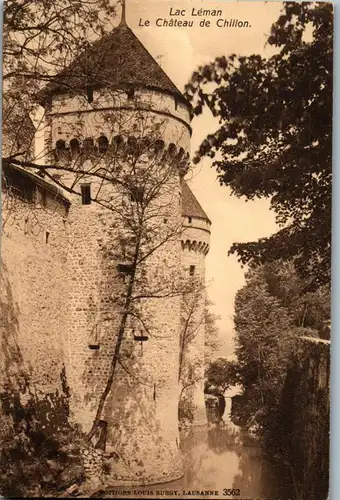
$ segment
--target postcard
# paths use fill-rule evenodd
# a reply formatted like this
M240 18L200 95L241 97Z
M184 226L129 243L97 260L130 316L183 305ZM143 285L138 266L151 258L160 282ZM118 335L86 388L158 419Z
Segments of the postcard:
M6 0L3 7L3 67L0 314L1 335L0 392L0 494L5 498L83 497L100 498L193 498L255 500L327 500L329 487L331 206L332 142L333 3L172 0L46 0L42 2Z

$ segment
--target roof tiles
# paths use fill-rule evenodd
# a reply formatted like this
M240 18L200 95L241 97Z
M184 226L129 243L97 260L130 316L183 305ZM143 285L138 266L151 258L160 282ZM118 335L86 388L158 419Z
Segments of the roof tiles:
M185 98L129 27L122 23L110 33L94 43L67 68L60 73L50 84L46 86L40 95L42 99L53 93L85 90L89 86L104 88L125 86L134 87L151 88L169 93L185 102Z
M184 180L182 183L182 216L191 217L195 217L207 220L210 224L210 220L199 203L191 190L188 185Z

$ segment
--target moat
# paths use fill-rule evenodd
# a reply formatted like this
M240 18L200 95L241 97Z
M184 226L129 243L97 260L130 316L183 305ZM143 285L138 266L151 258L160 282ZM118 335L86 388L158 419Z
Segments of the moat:
M185 460L185 472L183 477L179 480L162 484L131 488L130 495L127 488L115 488L101 496L105 498L123 497L164 498L237 498L243 500L297 500L289 472L285 470L284 464L275 464L264 452L260 443L230 421L229 413L230 409L230 400L228 397L223 426L214 425L197 427L182 433L181 440L181 446Z

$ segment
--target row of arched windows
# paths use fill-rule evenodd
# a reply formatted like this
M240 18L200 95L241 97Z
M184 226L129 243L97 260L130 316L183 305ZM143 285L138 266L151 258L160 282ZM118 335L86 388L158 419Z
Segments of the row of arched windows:
M95 141L91 136L81 141L76 138L71 139L68 145L65 140L60 139L56 141L55 149L57 154L71 153L72 157L79 155L83 152L88 153L98 153L103 154L107 152L111 146L113 153L121 149L126 153L135 154L142 154L151 151L157 154L164 152L166 146L164 140L156 140L156 141L146 138L138 139L135 137L130 137L126 139L120 135L115 136L110 143L107 137L102 135ZM172 157L176 156L178 161L189 159L189 153L185 153L185 151L182 147L178 148L172 142L167 149L167 154Z
M56 152L66 151L68 149L73 153L79 154L82 149L86 151L91 151L97 149L99 152L104 153L108 150L109 146L109 142L106 136L99 136L96 146L93 138L85 138L82 142L76 138L71 139L69 143L69 149L67 146L66 141L59 139L56 143Z

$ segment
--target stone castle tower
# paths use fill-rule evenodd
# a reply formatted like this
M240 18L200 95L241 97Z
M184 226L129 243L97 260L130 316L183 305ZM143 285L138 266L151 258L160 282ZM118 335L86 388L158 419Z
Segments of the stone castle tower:
M206 424L206 415L204 397L204 362L205 328L204 317L206 304L205 285L205 258L209 250L210 242L210 230L211 222L187 184L183 181L182 188L182 211L183 219L182 252L181 260L183 270L195 279L197 291L183 298L182 307L182 339L186 335L187 349L184 355L185 359L184 376L184 387L188 381L188 387L183 391L182 398L184 404L189 406L194 424Z
M41 364L48 371L46 355L62 357L70 390L72 416L85 433L90 432L111 369L113 354L122 326L122 298L129 287L132 273L139 284L124 323L124 333L114 373L114 383L110 389L100 416L101 427L106 429L106 453L114 452L118 457L107 477L109 483L144 484L168 481L180 477L183 473L178 430L179 376L182 294L175 291L173 284L185 276L204 282L205 266L204 261L209 248L210 222L185 181L190 151L190 110L183 96L127 25L124 11L121 23L114 31L94 44L41 93L40 99L47 116L45 142L46 151L52 151L57 173L50 180L29 174L29 181L40 194L37 201L46 207L46 192L53 196L53 211L47 224L38 245L57 246L53 254L46 253L50 266L54 255L58 256L58 276L52 276L50 267L43 284L31 290L30 303L22 295L19 302L27 312L27 323L35 292L41 297L54 285L55 305L45 301L46 316L43 325L35 321L25 326L24 333L16 332L19 344L29 335L33 338L49 328L48 311L53 321L45 352L40 344L35 363L44 358ZM132 250L136 237L126 225L128 209L136 213L141 192L130 182L128 190L121 191L120 179L132 178L149 179L167 171L164 184L159 190L159 196L150 202L149 209L154 221L150 227L153 250L142 266L134 271ZM194 374L186 395L196 421L205 421L203 385L204 355L204 295L194 296L194 334L183 363L186 371ZM152 136L152 147L132 166L132 152L147 136ZM116 158L117 184L90 172L112 172L112 157ZM36 376L37 385L44 391L43 372ZM185 231L176 237L167 237L183 224ZM14 262L8 257L9 276L15 274ZM9 234L8 249L4 254L5 261L13 243ZM26 172L16 169L16 176L28 177ZM59 189L58 184L67 184L69 191ZM42 262L45 254L43 247L39 253ZM56 354L48 348L49 342L55 347ZM34 260L33 249L28 259ZM194 370L187 370L191 362Z

